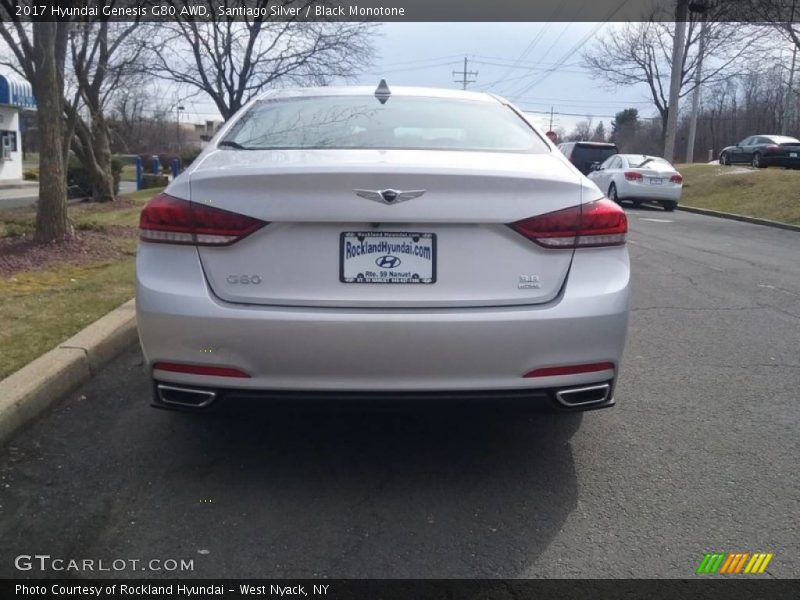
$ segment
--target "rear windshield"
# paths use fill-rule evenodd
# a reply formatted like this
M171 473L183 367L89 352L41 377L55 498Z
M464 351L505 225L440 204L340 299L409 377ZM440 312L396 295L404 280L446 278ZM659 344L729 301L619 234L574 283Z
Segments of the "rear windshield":
M573 149L571 157L573 161L598 162L602 163L609 157L617 153L615 147L589 146L585 146L577 143L574 149Z
M625 157L628 161L629 165L634 168L646 166L650 165L655 166L662 166L673 167L665 158L642 155L625 155Z
M235 124L225 137L223 146L246 149L416 149L546 153L550 151L546 144L525 121L509 108L499 103L425 97L392 97L383 105L373 96L322 96L298 98L259 101Z
M772 142L777 144L792 143L800 143L800 141L795 138L787 136L770 136L769 138Z

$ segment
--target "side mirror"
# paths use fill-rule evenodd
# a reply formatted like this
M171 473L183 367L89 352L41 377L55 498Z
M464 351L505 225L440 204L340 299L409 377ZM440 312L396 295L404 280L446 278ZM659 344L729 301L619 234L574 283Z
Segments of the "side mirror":
M602 166L598 163L593 163L590 168L590 171L598 171L603 170Z

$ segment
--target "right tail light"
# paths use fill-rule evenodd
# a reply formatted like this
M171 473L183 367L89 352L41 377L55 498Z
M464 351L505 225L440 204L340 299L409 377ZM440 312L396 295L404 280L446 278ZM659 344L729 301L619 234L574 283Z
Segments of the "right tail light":
M623 210L614 202L606 198L523 220L511 223L510 227L530 240L546 248L568 248L617 246L626 244L627 219Z

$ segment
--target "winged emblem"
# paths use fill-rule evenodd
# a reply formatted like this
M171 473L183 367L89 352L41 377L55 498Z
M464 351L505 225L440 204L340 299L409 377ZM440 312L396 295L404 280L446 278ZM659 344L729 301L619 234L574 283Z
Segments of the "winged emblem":
M391 189L381 190L369 190L357 189L353 191L359 196L363 198L387 204L396 204L408 200L416 198L424 194L426 190L409 190L403 191Z

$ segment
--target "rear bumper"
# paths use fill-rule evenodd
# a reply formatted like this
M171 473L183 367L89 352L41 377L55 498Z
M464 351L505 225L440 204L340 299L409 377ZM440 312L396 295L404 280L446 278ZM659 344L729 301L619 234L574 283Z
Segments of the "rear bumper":
M250 390L198 387L190 387L154 381L153 406L171 410L201 411L214 410L231 402L235 403L242 400L251 400L274 402L342 404L379 403L400 403L405 406L416 404L457 402L462 407L467 404L477 407L486 404L528 405L548 406L562 412L584 411L610 407L616 404L613 395L615 380L609 380L584 386L563 388L481 390L450 390L428 391L370 392L342 390L332 391L316 391Z
M762 163L766 166L780 166L798 168L800 167L800 156L795 158L791 158L788 156L777 156L765 154L766 155L762 155Z
M566 286L554 301L543 305L485 308L431 309L336 309L241 305L222 302L208 289L195 248L141 243L137 258L137 322L144 355L155 381L225 390L396 392L488 390L543 390L612 380L616 377L626 337L629 294L629 261L625 247L586 249L576 252ZM249 373L250 378L232 378L151 370L158 361L233 367ZM527 378L522 375L536 368L602 362L612 362L617 368L593 373Z
M659 185L642 184L624 181L618 187L618 198L628 200L636 199L643 200L665 200L679 202L682 192L682 187L674 184L667 183Z

